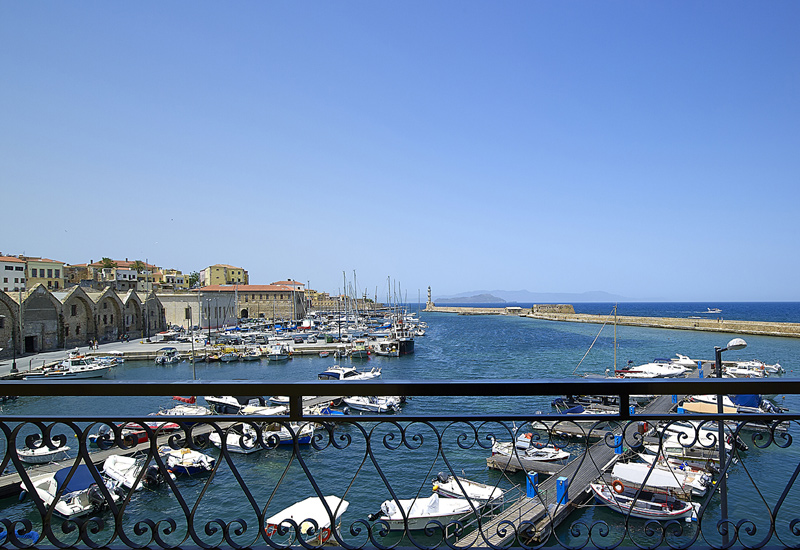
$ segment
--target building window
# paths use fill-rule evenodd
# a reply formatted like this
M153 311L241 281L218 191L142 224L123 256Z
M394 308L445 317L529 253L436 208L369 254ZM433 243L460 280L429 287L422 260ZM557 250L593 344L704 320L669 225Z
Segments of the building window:
M103 307L103 309L108 309L108 302L104 302Z
M55 268L54 273L55 278L60 278L60 269L56 269Z
M54 288L57 289L59 288L59 283L60 282L56 281L54 283Z
M77 316L77 306L78 305L75 304L71 305L71 316Z
M52 282L53 281L49 280L48 279L47 284L48 289L51 289L52 287Z
M52 278L52 269L47 269L47 276L48 278Z
M3 268L8 271L13 271L13 266L9 266L7 265Z
M0 329L4 329L5 327L5 317L0 317Z
M18 278L14 278L14 283L19 283L19 282Z
M31 272L31 276L36 279L38 270L36 268L32 268Z
M76 335L80 335L81 331L81 328L79 324L76 328Z
M6 276L4 279L4 283L8 283L8 279ZM6 289L7 291L7 288Z
M104 325L108 324L107 317L107 315L103 315L103 323Z
M16 269L14 270L19 271L24 271L24 268L19 266L18 266L14 268Z
M113 314L111 314L110 317L110 323L112 324L114 323Z
M69 325L66 325L65 328L65 336L68 337L70 336L70 329Z

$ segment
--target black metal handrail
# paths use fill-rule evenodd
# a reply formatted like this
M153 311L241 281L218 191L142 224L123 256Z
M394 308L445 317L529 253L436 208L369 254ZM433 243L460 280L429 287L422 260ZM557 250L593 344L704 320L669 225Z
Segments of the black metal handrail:
M745 438L754 449L792 449L791 430L800 425L800 414L789 413L675 415L664 411L630 411L630 396L646 394L658 395L770 393L800 394L800 379L542 380L398 381L272 383L253 381L138 382L130 381L3 381L1 394L27 396L289 395L291 414L282 417L264 416L128 417L85 415L0 416L0 427L6 448L2 465L6 484L16 474L35 504L34 509L0 505L0 545L13 548L30 546L29 531L40 532L40 547L198 548L225 547L314 547L324 541L334 541L346 548L506 548L513 544L532 549L551 544L569 548L729 546L800 546L800 520L781 516L782 510L800 508L793 496L794 479L800 474L800 465L781 464L794 474L766 507L768 519L717 517L717 487L711 486L694 511L699 521L692 525L673 520L639 520L621 514L571 520L565 515L586 504L583 497L565 504L558 495L556 475L540 484L536 497L518 493L490 511L472 501L463 517L429 521L423 532L411 530L411 514L401 512L400 535L389 528L388 519L349 519L336 528L336 508L325 503L323 516L334 521L330 528L296 519L271 528L269 524L281 487L310 487L306 494L322 497L328 494L316 466L322 454L333 457L324 467L340 467L349 458L354 472L343 494L358 493L359 480L369 475L367 493L398 504L412 487L421 500L429 485L405 482L399 485L386 465L393 452L403 457L390 462L402 470L430 457L420 454L429 446L434 458L423 482L431 478L436 463L450 476L459 475L459 461L492 451L495 441L513 441L520 433L534 431L530 441L569 446L577 457L563 474L582 491L590 476L609 484L606 461L653 445L665 452L665 431L646 432L654 422L693 419L700 425L680 442L684 447L697 446L710 462L720 443L711 432L700 432L700 427L717 427L721 421L733 422L727 429L732 443ZM619 395L616 413L585 415L580 420L596 422L592 427L557 414L474 414L465 407L461 414L330 416L304 414L302 397L331 395L463 397L585 395ZM102 504L92 519L62 520L33 490L34 475L24 468L16 450L23 439L28 446L59 448L77 439L77 455L68 461L69 468L86 463L100 488L94 497ZM140 444L142 462L155 466L164 483L159 502L170 494L174 513L166 515L156 506L141 518L144 499L133 493L102 488L99 454L89 452L89 435L104 425L107 429L99 445L105 453L131 454L137 447L123 428L136 427L147 433L147 441ZM170 481L165 447L203 451L214 448L212 434L218 439L217 461L203 482ZM264 454L282 465L275 470L276 486L268 489L247 479L253 464L234 454L233 445ZM747 453L733 445L730 455L714 468L723 477L739 468L747 471ZM244 496L229 509L214 509L220 479ZM497 487L511 479L514 492L528 479L503 468L496 478ZM178 430L168 434L147 424L155 418L180 425ZM301 440L303 426L320 425L306 445ZM280 452L280 427L289 433L288 445ZM745 436L744 428L760 426L760 431ZM523 452L515 449L514 457L522 465ZM566 527L546 532L560 520ZM640 488L634 498L643 499L646 491ZM728 487L735 499L739 487Z

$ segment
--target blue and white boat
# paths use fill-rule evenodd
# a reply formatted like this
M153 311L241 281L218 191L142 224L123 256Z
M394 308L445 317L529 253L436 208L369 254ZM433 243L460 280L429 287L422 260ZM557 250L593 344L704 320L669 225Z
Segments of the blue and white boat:
M159 447L159 454L165 461L167 468L177 474L194 475L211 471L215 465L216 459L210 456L195 450L189 448L173 449L167 446Z

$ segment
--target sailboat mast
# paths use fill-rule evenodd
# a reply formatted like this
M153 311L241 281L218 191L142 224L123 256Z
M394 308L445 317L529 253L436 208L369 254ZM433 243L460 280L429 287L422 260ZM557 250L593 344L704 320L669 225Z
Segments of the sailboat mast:
M615 373L617 370L617 304L615 304L614 309L614 367Z

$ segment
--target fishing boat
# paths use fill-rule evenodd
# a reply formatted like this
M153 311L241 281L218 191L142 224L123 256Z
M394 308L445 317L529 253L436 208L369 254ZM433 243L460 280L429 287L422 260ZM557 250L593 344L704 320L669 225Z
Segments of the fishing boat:
M70 478L69 474L74 467L64 467L54 473L46 474L32 478L31 482L36 493L48 507L52 506L54 513L63 518L70 520L101 510L107 505L106 498L88 466L84 464L78 464ZM119 495L114 491L114 483L109 483L105 487L111 498L117 503L120 499ZM23 492L29 490L23 481L20 485Z
M381 376L381 372L380 368L374 368L369 371L358 371L356 368L347 366L334 365L318 375L318 380L346 380L350 381L359 380L368 380L378 378Z
M112 364L102 364L98 363L92 359L81 355L75 355L73 351L64 361L53 367L37 373L29 373L22 378L25 380L39 380L44 379L49 380L102 378L112 368Z
M604 483L591 483L590 487L595 496L596 501L621 514L645 519L666 520L691 517L694 513L695 509L692 504L678 499L666 493L645 490L641 490L626 486L621 481L614 481L611 486Z
M165 347L158 350L157 354L154 360L155 364L163 365L179 363L181 359L176 348L172 347Z
M213 457L189 448L173 449L167 445L159 448L158 452L166 462L167 468L178 474L193 475L211 471L216 461Z
M465 498L471 500L477 504L484 505L490 501L499 502L503 499L504 491L498 487L489 485L464 478L451 475L445 475L440 472L433 480L433 492L445 498Z
M290 353L288 349L285 345L279 344L274 344L269 347L267 354L268 362L280 362L288 360L290 357Z
M164 479L157 465L153 464L146 467L144 461L131 456L115 455L111 455L104 461L103 470L104 475L116 482L121 486L131 490L139 491L145 487L151 488L160 485L164 483ZM138 477L143 469L145 470L141 480L137 481ZM176 476L170 472L170 476L174 481Z
M252 347L246 349L241 355L240 357L242 361L258 361L262 358L262 353L260 349Z
M444 525L450 522L455 521L473 512L473 508L468 500L461 498L441 498L435 493L427 498L421 498L393 500L387 500L382 503L380 512L369 516L369 519L385 522L390 530L405 530L405 517L408 522L408 530L422 530L434 520Z
M713 484L712 475L704 469L693 467L678 460L667 460L662 457L646 454L637 455L645 463L628 463L624 465L631 472L617 471L611 473L621 479L627 479L630 484L641 484L647 469L652 469L652 483L648 477L648 485L659 486L663 488L669 488L670 479L679 485L679 489L685 494L700 497L704 496L708 488ZM665 475L669 477L665 480L658 480ZM634 471L638 468L639 472Z
M544 445L535 443L522 449L518 446L510 442L495 442L492 447L492 455L511 456L516 456L520 458L542 462L552 462L566 460L570 458L570 452L558 447L551 445Z
M349 503L341 498L334 496L325 496L323 500L317 497L310 497L298 502L267 519L265 530L266 534L272 539L283 536L292 537L297 537L298 533L295 529L299 530L299 535L307 544L321 546L331 539L333 529L338 530L339 517L347 510Z
M378 356L400 357L399 344L397 340L389 338L385 338L373 342L370 347L372 352Z
M260 444L256 430L248 424L237 424L222 431L222 435L216 431L209 434L209 439L216 447L223 448L223 437L224 439L224 447L230 452L241 454L249 454L265 450Z
M399 412L400 408L400 398L395 396L353 396L344 398L344 403L348 405L351 409L359 410L369 412L382 413Z
M365 359L369 358L369 350L367 349L367 345L366 340L360 339L356 339L353 343L351 348L348 353L351 359Z
M69 458L68 452L71 448L68 446L60 446L56 448L51 448L46 445L31 447L26 447L21 449L17 449L17 453L19 457L23 462L31 464L44 464ZM37 444L41 444L41 439L38 439Z
M330 354L330 352L326 351L323 351L319 352L319 357L322 358L327 358Z
M219 360L222 362L230 362L237 361L241 358L239 354L233 350L227 350L219 355Z

